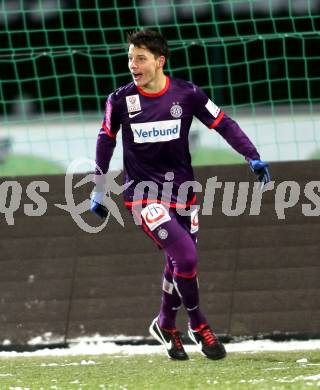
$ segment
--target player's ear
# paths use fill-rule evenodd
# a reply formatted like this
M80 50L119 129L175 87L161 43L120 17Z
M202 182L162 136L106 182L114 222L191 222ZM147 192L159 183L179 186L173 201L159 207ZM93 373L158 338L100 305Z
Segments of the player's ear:
M159 55L158 60L159 67L163 67L165 63L166 60L164 56L160 56Z

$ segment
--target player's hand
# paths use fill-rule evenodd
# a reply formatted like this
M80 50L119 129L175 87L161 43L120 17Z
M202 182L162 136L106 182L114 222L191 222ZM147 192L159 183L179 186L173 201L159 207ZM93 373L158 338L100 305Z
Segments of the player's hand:
M105 195L104 192L97 192L93 191L90 196L91 204L90 211L94 213L99 217L102 219L104 219L106 218L108 214L108 210L102 203L104 195Z
M258 179L262 184L266 184L271 181L271 177L268 168L269 164L263 161L259 160L250 160L249 163L250 167L255 174L257 175Z

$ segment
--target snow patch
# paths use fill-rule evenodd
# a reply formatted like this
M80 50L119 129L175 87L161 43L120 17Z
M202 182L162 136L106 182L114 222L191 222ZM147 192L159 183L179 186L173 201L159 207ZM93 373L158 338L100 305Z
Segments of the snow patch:
M303 364L308 362L309 361L305 358L301 358L301 359L296 360L296 363L303 363Z
M320 380L320 374L316 375L303 377L305 378L303 379L310 380Z
M9 387L9 390L30 390L30 388L26 387Z
M299 381L320 381L320 374L316 375L310 376L305 376L301 375L294 378L290 378L286 377L280 378L275 379L275 381L283 383L291 383Z
M52 367L61 366L59 367L68 366L72 366L89 365L93 365L100 364L91 360L85 361L87 360L83 360L79 363L80 362L61 363L63 364L53 363L43 363L39 366L42 367Z
M46 332L45 334L33 338L28 341L28 345L32 345L34 346L41 345L58 344L64 341L65 340L61 337L62 338L53 337L53 336L52 332Z
M35 280L35 275L32 274L28 276L28 283L33 283Z
M100 338L96 336L92 339L87 338L83 339L78 339L78 343L71 343L69 348L41 349L31 352L0 351L0 357L31 356L68 356L110 354L120 357L126 355L157 354L164 352L163 346L159 345L152 346L148 345L118 345L114 342L105 342L105 338ZM246 341L230 343L225 345L227 352L232 352L255 353L267 351L287 351L310 350L320 350L320 340L298 341L293 341L277 342L269 340L248 340ZM198 352L197 345L185 345L186 352ZM28 343L32 342L36 345L35 338ZM40 336L42 341L44 336ZM122 336L118 337L123 340Z

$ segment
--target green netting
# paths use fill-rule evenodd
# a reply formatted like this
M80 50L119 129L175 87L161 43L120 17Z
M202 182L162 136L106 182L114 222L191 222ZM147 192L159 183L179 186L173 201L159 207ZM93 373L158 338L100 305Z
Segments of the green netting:
M219 0L215 1L195 0L136 0L132 1L28 0L1 1L0 18L0 58L1 90L0 113L1 117L0 136L0 170L7 158L26 156L30 165L30 156L34 158L36 167L38 159L53 161L54 167L65 167L76 157L94 158L96 137L102 116L105 96L119 86L130 81L127 65L126 33L141 27L157 28L167 37L172 54L166 70L171 75L191 80L203 88L208 95L237 121L257 145L264 159L272 161L277 160L308 159L319 155L320 145L319 109L320 91L320 2L312 0ZM196 155L204 148L208 156L213 149L213 157L200 163L215 163L214 154L219 148L219 163L231 161L229 148L220 137L205 129L195 120L192 127L192 146ZM121 151L117 149L111 168L121 168ZM38 173L45 173L44 165L39 164ZM225 151L225 159L221 158L221 152Z

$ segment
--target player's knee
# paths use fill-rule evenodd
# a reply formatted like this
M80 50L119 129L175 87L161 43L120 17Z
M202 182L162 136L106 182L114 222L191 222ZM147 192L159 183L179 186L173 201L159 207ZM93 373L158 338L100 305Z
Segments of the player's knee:
M195 274L197 269L197 261L198 261L196 248L192 240L189 235L185 235L185 236L181 238L165 249L174 260L175 273L182 276L189 276Z
M182 257L177 260L176 265L174 272L177 276L186 277L196 276L197 270L197 257L192 257L190 256Z

